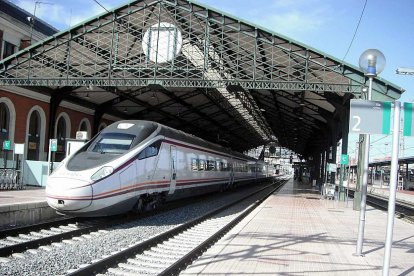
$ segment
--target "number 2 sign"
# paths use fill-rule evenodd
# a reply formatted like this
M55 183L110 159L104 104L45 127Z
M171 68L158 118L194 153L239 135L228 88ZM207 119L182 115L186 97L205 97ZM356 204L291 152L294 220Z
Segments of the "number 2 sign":
M390 134L391 110L391 102L387 102L373 101L353 99L352 98L350 106L350 112L349 131L350 133L367 134Z

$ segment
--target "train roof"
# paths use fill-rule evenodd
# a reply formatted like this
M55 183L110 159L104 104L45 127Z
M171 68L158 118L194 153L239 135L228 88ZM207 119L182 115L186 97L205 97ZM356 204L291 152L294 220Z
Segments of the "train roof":
M205 140L188 133L166 126L156 122L151 121L139 120L123 120L114 123L109 126L102 131L105 132L111 132L118 131L122 129L124 133L138 135L138 140L141 137L147 137L155 131L158 131L158 134L163 136L199 146L221 152L224 152L235 157L249 160L254 161L257 160L253 158L240 153Z

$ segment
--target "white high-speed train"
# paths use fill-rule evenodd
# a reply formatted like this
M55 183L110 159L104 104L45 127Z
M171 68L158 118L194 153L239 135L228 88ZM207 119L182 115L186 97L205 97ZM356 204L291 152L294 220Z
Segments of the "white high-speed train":
M139 210L153 208L165 200L192 196L210 191L225 189L243 182L250 183L270 177L267 165L254 159L175 129L150 121L131 120L116 122L103 130L74 154L66 158L61 164L48 178L46 189L47 203L59 213L80 216L104 216L124 213L134 209Z

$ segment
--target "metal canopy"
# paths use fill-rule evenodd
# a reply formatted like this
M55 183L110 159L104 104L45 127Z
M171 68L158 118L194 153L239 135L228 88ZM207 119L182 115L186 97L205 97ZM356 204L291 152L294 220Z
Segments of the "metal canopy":
M94 109L96 115L106 113L125 119L144 119L157 121L240 151L246 150L277 139L279 144L305 156L310 156L342 135L335 127L342 121L350 98L360 97L367 80L361 71L332 57L272 32L198 3L186 0L142 0L129 3L46 39L0 62L0 85L22 86L67 100ZM399 97L403 90L390 83L380 79L374 79L373 100L393 100Z

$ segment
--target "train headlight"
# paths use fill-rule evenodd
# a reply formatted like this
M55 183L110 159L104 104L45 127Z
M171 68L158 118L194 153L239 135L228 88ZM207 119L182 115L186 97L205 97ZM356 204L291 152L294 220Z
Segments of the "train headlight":
M91 176L91 180L96 181L105 177L113 173L114 168L107 166L100 168L96 173L95 173Z

